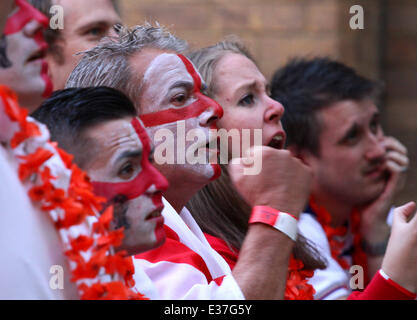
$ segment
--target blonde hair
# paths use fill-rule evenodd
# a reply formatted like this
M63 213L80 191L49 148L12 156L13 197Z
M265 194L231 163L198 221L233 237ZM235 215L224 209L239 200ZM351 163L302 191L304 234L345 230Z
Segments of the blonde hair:
M202 189L187 203L187 207L190 211L198 224L204 232L224 240L232 251L240 250L248 229L248 222L251 212L251 206L246 203L234 187L230 179L226 166L222 166L222 175L216 180L211 182ZM198 50L188 54L189 59L193 62L196 67L205 81L208 89L207 94L213 99L217 93L215 74L218 63L226 54L231 53L241 54L256 63L246 47L237 39L234 37L222 41L212 46ZM313 270L325 268L326 264L317 249L303 236L299 235L293 250L294 257L303 261L305 269Z
M256 62L249 51L239 39L235 36L230 36L224 40L219 42L214 45L191 52L187 56L194 64L199 71L207 86L207 93L211 98L217 93L216 83L214 76L218 63L226 54L231 53L241 54L251 60L256 64Z

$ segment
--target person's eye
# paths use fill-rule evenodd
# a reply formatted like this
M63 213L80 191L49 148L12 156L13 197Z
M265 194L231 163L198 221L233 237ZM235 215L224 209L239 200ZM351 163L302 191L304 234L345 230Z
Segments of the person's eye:
M272 94L271 89L271 88L268 84L265 88L265 92L268 97L271 97Z
M119 169L118 174L119 177L125 180L130 179L133 175L135 171L134 165L130 162L127 162Z
M246 94L240 101L239 99L238 105L243 106L249 106L253 104L255 99L254 95L252 94Z
M85 35L95 38L101 38L105 36L106 32L106 30L104 28L100 27L91 27L93 28L89 28L85 33Z
M357 140L359 137L359 133L357 129L353 129L346 135L344 141L348 144L354 144Z
M370 123L370 127L371 131L375 134L378 133L380 126L380 124L378 120L376 119L374 120Z
M182 93L178 94L177 94L171 98L170 102L174 105L178 107L179 107L183 106L186 102L188 98L188 96L186 94Z

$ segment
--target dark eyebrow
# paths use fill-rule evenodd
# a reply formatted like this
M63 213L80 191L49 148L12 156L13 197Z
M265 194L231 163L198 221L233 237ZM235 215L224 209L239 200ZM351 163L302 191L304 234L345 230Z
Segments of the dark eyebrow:
M118 162L126 158L133 158L142 157L142 151L140 150L127 150L122 153L117 157L116 162Z
M191 82L185 81L177 81L171 86L170 86L169 90L180 87L184 87L188 90L194 89L193 88L193 84Z
M254 79L254 81L243 86L241 88L249 89L253 89L256 88L256 82Z
M114 24L109 22L105 20L100 20L102 21L94 21L87 23L89 24L84 25L79 28L79 32L84 32L93 27L107 28L111 28Z
M357 122L353 123L351 127L349 127L349 128L343 136L338 142L339 144L343 143L354 130L359 130L359 126Z
M246 83L236 88L234 95L236 97L240 96L242 93L242 91L252 90L256 89L256 80L253 80L253 81Z

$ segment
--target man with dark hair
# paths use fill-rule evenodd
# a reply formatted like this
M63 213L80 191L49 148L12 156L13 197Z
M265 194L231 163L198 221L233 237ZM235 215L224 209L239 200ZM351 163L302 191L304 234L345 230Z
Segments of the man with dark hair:
M346 271L353 265L359 265L364 268L364 278L369 279L380 268L390 231L387 221L394 196L403 186L408 163L406 148L393 137L386 137L383 133L380 122L380 115L375 103L381 90L381 85L357 74L354 70L341 63L325 58L308 59L295 59L275 72L271 85L272 97L284 104L285 112L282 122L287 135L287 145L290 150L312 168L314 174L312 192L307 215L303 214L300 223L300 231L308 238L314 241L338 263L330 264L325 271L317 271L311 281L317 290L316 299L334 299L347 295L349 282Z
M88 173L93 182L96 194L104 197L115 206L115 221L113 225L117 228L124 227L125 234L121 248L127 251L130 255L139 253L158 246L162 244L165 238L162 226L163 219L160 214L162 209L161 191L167 189L167 181L153 166L149 161L152 157L152 153L150 141L140 122L136 117L136 111L130 100L122 93L114 89L103 87L94 88L75 88L58 91L41 105L32 116L39 121L47 125L51 135L51 140L58 142L59 146L74 156L74 162ZM126 187L136 188L137 194L132 195ZM142 173L141 180L134 179Z
M50 8L57 5L62 7L64 16L64 29L54 28L50 25L45 34L45 38L49 46L47 57L50 68L50 73L53 83L54 90L63 89L68 76L77 64L80 58L77 53L87 50L97 45L102 38L112 34L113 30L113 26L121 22L119 9L118 0L91 0L87 1L81 0L29 0L32 4L46 15L58 14L59 11L50 12Z
M167 189L168 183L159 171L154 168L151 162L153 152L152 145L146 132L136 114L136 110L130 100L122 93L114 89L103 87L93 88L73 88L55 92L32 116L39 121L47 125L53 141L58 142L59 146L74 156L74 162L89 174L96 194L107 199L107 203L114 205L114 217L110 225L112 229L123 228L124 236L118 250L126 250L128 255L134 255L162 245L165 240L165 233L163 229L162 205L162 191ZM159 298L149 278L136 266L135 275L137 289L150 298Z

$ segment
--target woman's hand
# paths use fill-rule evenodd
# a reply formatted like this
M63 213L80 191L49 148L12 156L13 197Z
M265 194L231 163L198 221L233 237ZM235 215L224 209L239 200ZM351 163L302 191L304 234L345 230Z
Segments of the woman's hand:
M391 279L412 292L417 292L417 222L416 205L413 201L395 209L392 229L386 253L382 265L382 269Z

